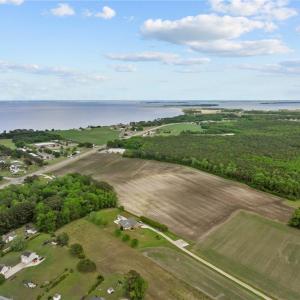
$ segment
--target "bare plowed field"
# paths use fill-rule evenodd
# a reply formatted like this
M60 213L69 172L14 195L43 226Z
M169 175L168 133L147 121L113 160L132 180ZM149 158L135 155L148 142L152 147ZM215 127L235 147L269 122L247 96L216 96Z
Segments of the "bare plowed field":
M235 212L242 209L252 211L274 220L287 222L292 212L291 208L283 204L280 198L250 188L245 185L237 183L203 172L179 165L136 159L123 158L118 155L97 153L55 171L56 174L63 174L69 172L79 172L83 174L92 175L95 179L107 181L114 186L119 196L120 201L129 211L138 215L144 215L157 220L169 226L172 231L190 240L197 241L213 228L224 222Z

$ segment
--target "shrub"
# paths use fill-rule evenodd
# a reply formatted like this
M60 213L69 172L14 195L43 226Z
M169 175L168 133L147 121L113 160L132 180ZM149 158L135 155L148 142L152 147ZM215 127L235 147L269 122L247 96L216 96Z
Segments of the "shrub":
M96 269L96 264L92 261L91 260L86 258L87 259L82 259L78 262L77 267L78 271L86 273L84 272L94 272Z
M130 240L130 236L127 234L126 234L122 237L122 241L126 242Z
M297 208L294 212L289 222L289 225L293 227L299 228L300 230L300 208Z
M116 229L114 233L116 237L117 237L121 236L122 232L122 230L120 229Z
M0 274L0 285L4 283L5 281L5 276L2 274Z
M83 254L84 254L83 248L81 244L77 243L73 244L70 247L70 253L74 256L78 257Z
M96 225L102 225L106 226L108 224L107 220L103 220L101 216L96 212L91 212L89 215L89 221L90 221Z
M132 248L136 248L137 247L139 243L138 239L133 239L132 241L131 239L131 244L130 244Z
M57 243L61 246L63 246L68 245L69 237L67 233L63 232L64 233L59 234L56 239Z
M17 252L24 250L26 247L26 241L21 237L16 237L11 243L11 250Z
M97 286L103 282L104 280L104 276L100 274L97 276L96 282L95 282L91 287L88 292L88 294L92 293L97 287Z
M168 231L168 227L167 226L156 221L148 218L144 216L143 216L140 218L142 222L151 226L158 229L159 230L163 232L164 232Z
M147 283L138 272L137 272L133 270L129 271L126 277L125 286L124 284L126 296L132 300L140 300L144 299L145 294L147 287Z

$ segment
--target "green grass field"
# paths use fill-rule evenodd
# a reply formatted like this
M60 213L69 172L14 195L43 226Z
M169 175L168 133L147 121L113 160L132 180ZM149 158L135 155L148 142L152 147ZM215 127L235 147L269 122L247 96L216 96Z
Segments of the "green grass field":
M296 300L300 299L300 275L299 271L300 263L300 231L289 227L283 224L271 221L250 213L240 212L229 221L212 233L198 246L197 253L212 262L226 271L238 277L278 299L283 299Z
M150 258L171 273L177 276L188 284L195 287L200 290L204 291L214 299L230 300L234 299L253 300L258 298L254 295L241 288L229 280L209 269L200 263L189 257L174 250L162 248L156 248L154 249L148 249L144 251L145 255Z
M119 131L111 129L108 127L100 127L102 128L97 128L78 130L73 129L69 130L61 130L54 132L60 135L65 139L71 140L78 143L85 142L94 143L92 144L101 145L106 144L109 140L113 140L119 137Z
M17 148L16 147L12 140L10 139L0 139L0 145L2 145L9 148L13 149Z
M88 293L88 291L95 281L98 274L102 274L106 278L86 299L96 295L103 297L108 300L116 300L123 297L123 288L124 276L131 268L142 274L149 284L146 299L199 299L208 300L206 296L163 269L142 254L142 250L157 247L167 250L168 243L163 239L157 239L155 235L148 230L140 229L134 231L126 232L133 238L138 238L140 242L139 247L135 249L130 247L130 242L124 242L113 234L117 226L112 222L120 211L116 209L108 209L98 212L102 219L108 222L107 225L94 225L88 218L80 219L61 228L58 232L68 232L70 239L69 245L76 242L82 244L86 256L94 261L97 266L97 272L82 274L75 269L78 259L71 256L67 247L63 247L48 245L42 245L44 241L51 237L46 234L41 234L28 243L27 249L33 251L46 258L40 265L20 271L15 277L6 281L0 288L0 295L11 297L15 300L31 299L35 300L38 295L42 295L41 300L45 300L56 293L62 294L62 299L77 300ZM20 259L20 253L11 252L0 258L0 264L16 264ZM69 274L66 278L48 291L41 285L47 281L52 281L63 273ZM30 280L39 285L34 289L26 288L23 284L23 280ZM106 293L108 287L113 287L116 291L111 296Z
M192 123L182 123L180 124L174 124L166 125L162 127L157 130L158 133L156 134L163 136L174 135L178 135L182 132L184 131L201 132L203 131L200 125L199 125Z

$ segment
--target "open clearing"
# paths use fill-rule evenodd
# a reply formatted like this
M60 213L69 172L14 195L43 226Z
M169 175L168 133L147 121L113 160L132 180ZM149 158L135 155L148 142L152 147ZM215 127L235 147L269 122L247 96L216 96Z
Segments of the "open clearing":
M165 125L157 129L157 134L165 136L166 135L178 135L182 132L184 131L201 132L203 131L200 125L199 125L192 123L181 123L179 124L175 124Z
M14 149L17 147L15 145L12 141L12 139L0 139L0 145L2 145L9 148Z
M283 299L296 300L300 299L300 275L299 271L300 265L300 231L282 224L268 220L254 214L243 212L239 212L228 222L207 236L205 240L194 247L194 251L220 267L224 270L235 275L278 299Z
M54 132L60 135L65 139L71 140L75 142L81 143L88 142L97 145L101 145L106 144L109 140L113 140L118 138L120 133L118 130L114 130L109 127L101 127L97 128L88 128L80 130L79 129L63 130L56 131Z
M271 219L287 222L293 209L283 204L280 198L252 189L244 185L186 167L178 165L144 160L123 158L118 155L96 153L54 172L59 175L71 172L78 172L90 175L99 180L105 180L114 186L121 202L127 210L137 215L143 215L157 220L169 226L170 230L190 241L198 241L214 227L223 223L236 211L243 209L255 212Z

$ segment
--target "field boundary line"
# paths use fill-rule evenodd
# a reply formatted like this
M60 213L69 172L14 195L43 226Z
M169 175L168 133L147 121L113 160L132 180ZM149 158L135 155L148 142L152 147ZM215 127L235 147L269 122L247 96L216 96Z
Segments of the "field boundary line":
M206 266L213 270L232 281L239 285L245 289L265 300L275 300L251 286L239 279L217 267L211 263L200 257L188 250L183 247L181 247L175 243L176 242L162 232L150 226L149 225L143 224L142 228L147 228L155 232L163 237L173 245L190 256Z

